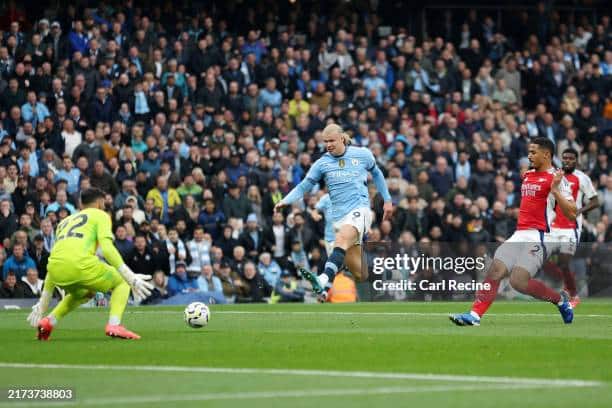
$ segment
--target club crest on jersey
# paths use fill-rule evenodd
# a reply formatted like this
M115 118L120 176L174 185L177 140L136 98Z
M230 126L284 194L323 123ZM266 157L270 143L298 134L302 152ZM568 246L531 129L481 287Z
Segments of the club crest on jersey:
M344 168L345 166L345 161L344 159L340 159L338 163L338 164L340 168Z
M355 158L351 159L351 164L354 166L358 166L359 164L359 160Z

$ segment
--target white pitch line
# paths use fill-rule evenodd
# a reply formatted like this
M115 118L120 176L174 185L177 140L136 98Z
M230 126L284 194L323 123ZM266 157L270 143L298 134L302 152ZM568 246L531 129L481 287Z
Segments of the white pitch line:
M126 371L163 372L210 373L298 376L357 378L417 380L425 381L470 382L515 385L588 387L599 386L604 384L598 381L590 381L575 379L551 379L520 377L477 376L444 374L388 372L358 371L314 370L290 369L240 368L208 367L122 365L106 365L96 364L92 365L76 364L45 364L0 362L0 368L29 369L57 369L80 370L100 370L107 371L111 370Z
M368 316L412 316L416 317L439 316L447 317L452 313L434 312L340 312L318 311L241 311L215 310L215 314L257 315L261 314L296 315L318 315L357 316L361 315ZM558 317L558 314L544 313L506 313L502 314L494 313L487 313L487 316L504 317ZM127 310L126 313L139 314L155 313L164 314L178 314L182 313L181 311L159 310L135 310L133 311ZM592 314L583 315L578 313L577 317L582 318L612 318L612 315Z
M446 317L453 313L435 312L351 312L329 311L242 311L220 310L214 310L214 314L247 315L261 315L265 314L274 315L316 315L339 316L397 316L426 317L430 316L439 317ZM558 317L558 313L487 313L487 316L515 318L516 317ZM183 312L179 310L131 310L127 309L125 314L148 314L152 313L161 314L179 314ZM578 314L577 318L612 318L612 314L607 315L603 314Z
M380 387L361 389L297 390L275 391L232 392L186 395L158 395L136 396L88 399L78 399L78 394L75 401L66 401L48 402L54 406L83 406L112 405L145 404L165 402L187 402L217 400L231 400L252 399L318 397L382 395L413 393L430 393L460 391L483 391L482 385L453 385L448 386L400 387ZM493 389L500 390L528 389L543 388L541 385L500 384L486 387L486 391ZM40 402L4 402L0 406L21 407L40 406Z

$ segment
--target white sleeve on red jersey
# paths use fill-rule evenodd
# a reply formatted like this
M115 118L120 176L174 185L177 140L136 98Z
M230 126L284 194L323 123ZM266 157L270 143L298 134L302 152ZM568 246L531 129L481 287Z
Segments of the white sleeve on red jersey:
M598 195L594 187L591 179L582 171L576 170L575 173L579 180L579 188L582 193L584 198L589 201L594 197Z

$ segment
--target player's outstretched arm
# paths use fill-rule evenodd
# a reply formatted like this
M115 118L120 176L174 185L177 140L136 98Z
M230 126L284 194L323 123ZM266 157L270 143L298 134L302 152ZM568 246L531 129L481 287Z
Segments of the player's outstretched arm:
M305 193L311 191L314 186L319 182L321 175L320 167L317 160L313 165L308 172L308 173L302 182L301 182L288 193L281 201L276 204L274 208L274 212L278 212L284 207L290 205L303 197Z
M562 170L556 170L551 186L551 191L563 214L571 221L575 221L577 213L577 208L575 203L572 198L571 192L569 186L564 178L564 174Z

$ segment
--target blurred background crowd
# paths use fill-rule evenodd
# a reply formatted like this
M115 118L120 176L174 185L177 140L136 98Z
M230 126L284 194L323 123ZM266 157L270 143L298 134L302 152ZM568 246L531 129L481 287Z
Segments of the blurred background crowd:
M393 220L381 222L382 201L373 188L372 210L377 214L368 241L407 244L422 241L502 242L514 231L520 198L520 175L528 168L527 143L534 136L550 137L559 153L569 146L580 152L579 167L593 179L602 206L587 215L582 241L603 243L610 241L612 208L612 27L606 3L589 2L590 8L557 7L545 2L522 9L514 6L430 9L389 1L135 1L5 1L0 7L0 297L36 297L40 292L57 222L78 210L78 191L93 185L107 192L107 210L112 217L117 247L134 272L153 274L157 288L150 304L178 295L204 294L218 301L302 301L305 294L294 278L298 263L320 272L325 261L324 220L312 213L323 186L283 213L273 215L272 207L304 177L312 163L324 153L320 132L328 122L337 122L352 135L353 144L371 149L386 177L395 207Z

